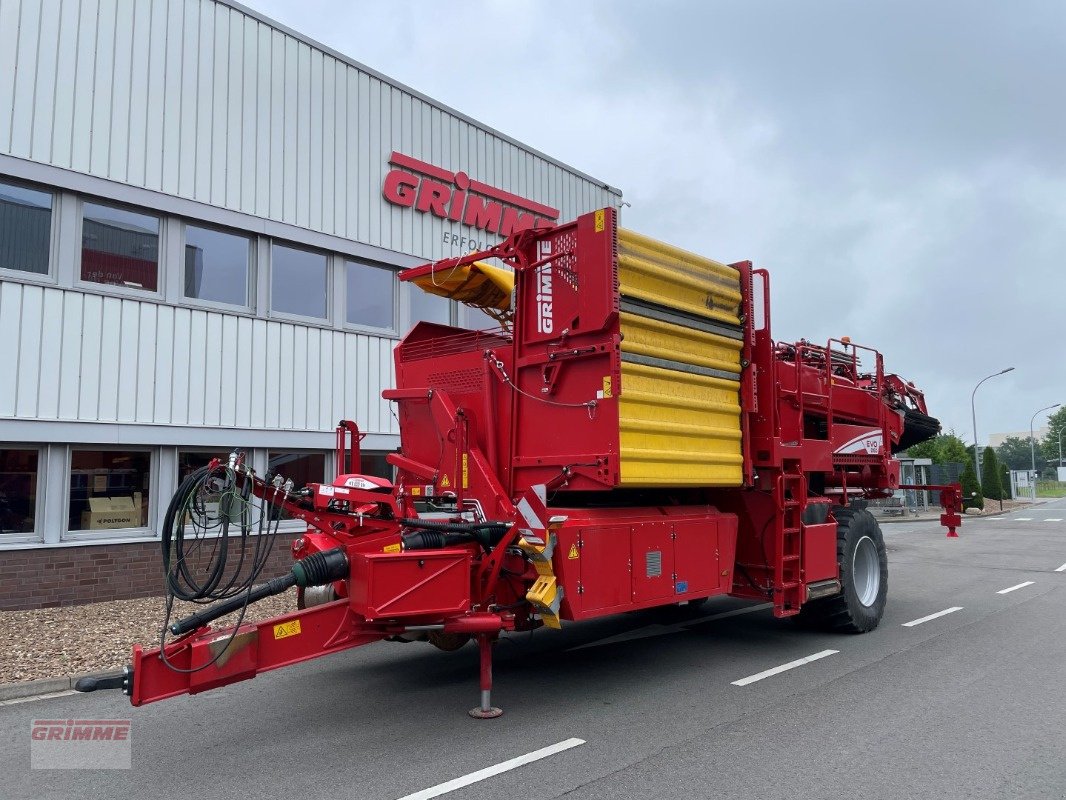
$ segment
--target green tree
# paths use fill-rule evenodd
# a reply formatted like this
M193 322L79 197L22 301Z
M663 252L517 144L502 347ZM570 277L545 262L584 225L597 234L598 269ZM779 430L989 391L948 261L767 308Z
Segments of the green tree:
M1001 464L1001 491L1004 499L1012 499L1011 482L1011 477L1009 468Z
M906 451L907 455L913 458L927 458L933 460L936 464L938 455L937 442L938 436L917 444L913 445Z
M1003 500L1001 475L1002 470L994 449L989 447L984 450L981 462L981 484L984 497L993 500Z
M1060 431L1063 450L1063 455L1066 455L1066 406L1063 406L1048 417L1048 423L1049 429L1048 434L1040 445L1040 449L1046 460L1055 466L1059 466L1060 451L1059 447ZM1066 460L1061 464L1066 467Z
M960 480L963 496L963 507L966 508L974 507L979 509L983 509L983 497L981 493L981 488L978 482L975 468L973 462L966 462L966 466L961 475Z
M996 449L999 460L1013 470L1031 470L1031 453L1029 437L1022 438L1016 437L1009 437ZM1041 448L1037 447L1035 452L1036 458L1036 467L1038 471L1043 470L1046 465L1046 461Z
M967 448L964 442L953 433L941 434L931 439L911 447L907 451L907 455L914 458L930 458L936 464L973 462L972 455L967 455Z
M973 463L973 459L962 439L955 435L953 431L938 437L938 447L940 460L936 463Z

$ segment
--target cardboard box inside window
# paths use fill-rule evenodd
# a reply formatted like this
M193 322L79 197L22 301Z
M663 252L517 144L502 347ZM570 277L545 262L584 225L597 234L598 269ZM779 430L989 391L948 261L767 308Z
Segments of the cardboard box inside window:
M91 509L82 512L82 529L94 530L109 529L132 528L142 527L141 516L141 496L139 492L133 496L105 497L91 497L87 500Z

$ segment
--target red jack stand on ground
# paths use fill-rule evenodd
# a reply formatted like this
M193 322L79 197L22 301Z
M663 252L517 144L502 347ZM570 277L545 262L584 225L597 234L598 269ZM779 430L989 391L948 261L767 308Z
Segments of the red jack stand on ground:
M480 660L480 673L481 705L469 711L470 716L477 719L491 719L503 715L502 709L491 705L492 671L492 647L495 637L483 633L477 636Z

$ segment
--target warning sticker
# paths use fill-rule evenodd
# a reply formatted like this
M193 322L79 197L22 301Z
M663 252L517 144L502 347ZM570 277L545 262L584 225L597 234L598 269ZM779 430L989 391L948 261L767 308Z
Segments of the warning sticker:
M595 211L594 222L594 226L595 232L602 232L605 227L605 213L603 209Z
M440 481L440 486L443 488L450 488L451 484L449 477L446 473Z
M462 488L469 488L468 456L468 453L462 453Z
M299 618L288 622L277 624L273 627L275 640L279 640L285 638L301 634L301 627Z
M395 543L384 546L383 551L385 553L396 553L401 552L401 543Z
M568 554L568 559L575 560L579 558L579 552L576 543L571 545Z
M418 486L411 487L411 492L412 496L421 496L422 492L422 488Z
M612 380L611 376L604 376L602 383L602 398L612 398Z

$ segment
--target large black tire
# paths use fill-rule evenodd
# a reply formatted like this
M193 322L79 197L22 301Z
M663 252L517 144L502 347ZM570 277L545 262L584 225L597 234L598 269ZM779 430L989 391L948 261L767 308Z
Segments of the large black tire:
M879 524L872 514L866 509L834 507L833 514L838 523L837 551L842 590L838 595L806 603L795 619L800 624L825 630L853 633L865 633L877 627L883 615L887 600L888 576L887 554Z

